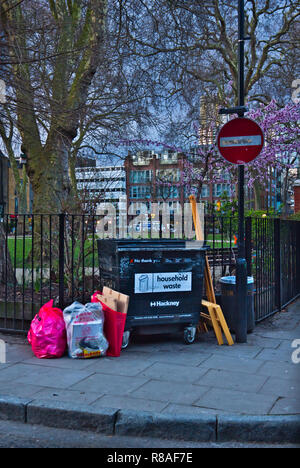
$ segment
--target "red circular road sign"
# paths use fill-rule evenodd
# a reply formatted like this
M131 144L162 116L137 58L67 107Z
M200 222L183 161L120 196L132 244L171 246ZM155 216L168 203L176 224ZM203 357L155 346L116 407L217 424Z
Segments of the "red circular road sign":
M260 126L254 121L248 118L240 117L231 120L222 127L218 135L217 143L220 154L229 162L239 165L246 164L254 160L260 153L264 144L264 135Z

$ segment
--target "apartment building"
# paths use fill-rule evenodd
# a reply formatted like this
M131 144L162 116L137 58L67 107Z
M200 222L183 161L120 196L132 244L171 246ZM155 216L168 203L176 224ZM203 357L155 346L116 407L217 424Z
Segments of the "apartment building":
M125 160L126 186L126 193L128 206L132 203L142 203L147 205L149 211L151 211L151 203L168 203L171 210L175 210L178 204L183 205L185 198L184 188L180 182L184 156L185 155L169 150L159 153L152 151L139 151L134 154L129 153Z
M88 204L89 201L98 203L105 202L109 202L115 204L117 204L121 198L125 196L126 192L126 178L124 166L120 165L110 166L103 166L99 167L95 165L94 166L84 167L76 167L75 172L78 190L81 194L83 200Z

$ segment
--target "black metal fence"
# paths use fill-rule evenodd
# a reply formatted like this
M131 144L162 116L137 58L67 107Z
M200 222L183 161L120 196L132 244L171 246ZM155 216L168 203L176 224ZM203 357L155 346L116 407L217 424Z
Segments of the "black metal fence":
M300 294L300 222L287 220L263 218L248 218L246 221L246 242L248 274L254 276L256 293L255 296L255 307L256 321L259 321L271 315L276 311L280 310Z
M101 281L99 274L97 243L98 236L113 236L124 237L124 229L121 225L119 218L103 224L104 217L99 215L47 215L5 215L0 225L0 250L3 258L0 258L0 330L27 332L32 319L42 305L51 299L62 308L76 300L83 302L89 301L91 294L100 287ZM254 276L256 293L255 298L255 309L256 321L260 321L279 310L300 293L300 222L266 218L246 218L246 254L249 274ZM237 219L232 217L205 216L204 230L206 242L212 248L207 252L217 296L219 292L219 280L222 276L235 273L235 264L237 253ZM132 237L193 237L193 230L186 226L191 220L183 220L178 228L176 219L171 217L169 225L163 225L162 220L153 223L150 216L145 224L125 226L125 235Z

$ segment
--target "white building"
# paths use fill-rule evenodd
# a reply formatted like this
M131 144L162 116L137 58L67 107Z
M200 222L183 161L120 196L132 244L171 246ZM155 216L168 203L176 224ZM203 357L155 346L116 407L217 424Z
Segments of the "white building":
M87 167L76 167L76 173L77 187L86 201L91 200L95 201L98 203L105 202L118 203L120 199L126 195L126 176L124 166L119 165L117 166Z

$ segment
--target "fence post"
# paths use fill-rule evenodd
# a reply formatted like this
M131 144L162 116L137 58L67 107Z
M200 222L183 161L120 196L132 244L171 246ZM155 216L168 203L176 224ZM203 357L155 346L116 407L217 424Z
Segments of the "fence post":
M60 308L64 309L64 243L65 221L65 214L60 214L59 217L59 302Z
M245 254L247 265L247 274L248 276L252 276L252 219L251 217L247 217L245 221Z
M281 252L280 231L281 229L280 218L275 218L274 221L274 265L275 273L274 277L275 281L275 304L278 310L281 310Z

